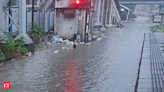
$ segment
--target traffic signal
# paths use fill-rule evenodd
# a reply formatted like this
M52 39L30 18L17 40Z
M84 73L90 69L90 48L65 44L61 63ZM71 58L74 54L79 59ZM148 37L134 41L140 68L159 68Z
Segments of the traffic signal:
M74 6L74 8L86 8L90 6L90 0L72 0L72 3L70 5L71 7Z
M77 5L81 4L80 3L80 0L76 0L75 3Z
M75 0L74 4L75 2L74 6L75 4L75 8L80 8L82 5L82 1L80 0Z

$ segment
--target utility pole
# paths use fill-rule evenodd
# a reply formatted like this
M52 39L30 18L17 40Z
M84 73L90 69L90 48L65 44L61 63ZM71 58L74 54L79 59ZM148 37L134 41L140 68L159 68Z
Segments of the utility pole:
M75 10L75 29L73 38L74 40L73 48L76 48L76 44L77 34L77 10Z
M11 6L11 0L9 0L9 7L12 7ZM11 17L11 9L9 8L9 13ZM11 32L11 27L9 27L9 35ZM11 23L11 19L9 17L9 25Z
M34 0L32 0L32 29L34 25Z

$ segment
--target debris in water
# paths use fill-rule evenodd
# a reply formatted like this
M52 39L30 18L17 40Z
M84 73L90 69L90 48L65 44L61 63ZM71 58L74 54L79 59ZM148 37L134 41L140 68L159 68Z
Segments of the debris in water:
M88 42L90 43L86 43L86 45L90 45L92 43Z
M32 56L32 53L30 52L25 55L28 57Z
M107 38L107 36L102 36L105 38Z
M49 45L51 45L51 43L49 42L46 43Z
M80 42L80 44L86 44L84 42Z
M103 40L102 39L102 38L98 38L97 41Z
M59 50L55 50L54 53L59 53Z

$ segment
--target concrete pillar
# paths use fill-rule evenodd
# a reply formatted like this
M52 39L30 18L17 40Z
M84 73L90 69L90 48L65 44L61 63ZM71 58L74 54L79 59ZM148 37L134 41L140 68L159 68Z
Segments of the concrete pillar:
M97 9L98 7L97 12L97 16L96 21L97 19L96 24L96 25L100 25L100 19L99 21L100 17L100 13L101 5L101 0L98 0L97 2L98 6Z
M102 4L103 2L102 7L101 17L102 15L101 19L101 23L103 27L106 25L103 25L103 18L105 17L104 12L104 6L105 0L103 0Z
M24 35L25 33L26 35L26 0L19 0L19 29L20 31L19 32Z
M106 19L105 24L106 25L108 25L107 22L108 24L107 20L109 16L108 13L109 15L108 11L109 13L109 7L110 9L109 4L109 0L107 0L107 4L106 9L107 7L106 12L106 16L105 21Z
M112 26L113 14L112 16L113 12L113 3L112 5L113 1L111 0L110 9L110 13L109 17L110 15L109 24L110 28Z
M23 40L24 40L26 44L30 44L34 42L32 40L26 33L26 0L19 0L19 34L15 39L15 40L18 39L23 38Z
M4 36L3 31L3 22L4 24L3 19L3 2L4 1L0 0L0 36Z

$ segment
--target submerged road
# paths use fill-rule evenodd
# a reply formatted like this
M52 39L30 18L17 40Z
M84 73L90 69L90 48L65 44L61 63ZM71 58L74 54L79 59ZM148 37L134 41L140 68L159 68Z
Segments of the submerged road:
M0 69L0 92L133 92L135 87L135 83L137 78L138 67L141 54L142 45L144 36L144 33L149 33L149 27L153 24L145 18L140 17L134 22L126 24L126 27L119 29L109 29L106 34L108 37L103 39L99 41L94 41L89 45L82 45L75 49L62 49L60 45L55 45L43 51L39 51L33 56L20 61L6 62L5 66ZM7 81L11 82L11 89L7 90L3 90L3 81ZM56 54L53 52L58 49L60 52Z

